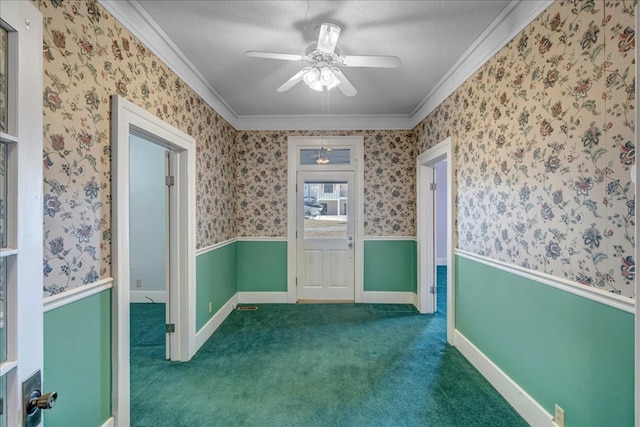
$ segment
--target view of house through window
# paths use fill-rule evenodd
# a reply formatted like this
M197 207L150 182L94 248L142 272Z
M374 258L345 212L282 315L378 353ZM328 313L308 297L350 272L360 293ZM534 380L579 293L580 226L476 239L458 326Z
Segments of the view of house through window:
M348 184L345 182L305 182L303 187L304 191L303 205L304 213L304 239L323 238L347 238L348 192Z

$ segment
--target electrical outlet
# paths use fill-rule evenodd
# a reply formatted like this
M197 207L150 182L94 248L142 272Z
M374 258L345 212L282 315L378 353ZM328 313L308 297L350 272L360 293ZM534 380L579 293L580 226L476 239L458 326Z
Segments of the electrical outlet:
M142 281L141 279L137 279L135 283L136 288L137 287L141 287L142 285Z
M208 306L209 312L210 314L212 311L212 302L209 302Z
M554 423L559 427L564 427L565 425L565 411L557 404L555 404L555 410Z

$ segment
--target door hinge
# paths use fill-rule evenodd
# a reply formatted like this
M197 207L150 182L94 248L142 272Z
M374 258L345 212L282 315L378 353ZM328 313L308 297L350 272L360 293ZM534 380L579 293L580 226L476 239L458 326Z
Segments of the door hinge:
M171 323L173 324L166 324L166 333L175 333L175 324Z
M166 176L165 178L165 182L166 186L174 186L175 182L175 180L174 176Z
M435 191L436 189L436 183L430 183L430 189L431 191Z
M295 283L296 281L296 287L298 284L298 279L296 276Z
M431 294L435 294L435 286L431 286L430 288L430 292Z

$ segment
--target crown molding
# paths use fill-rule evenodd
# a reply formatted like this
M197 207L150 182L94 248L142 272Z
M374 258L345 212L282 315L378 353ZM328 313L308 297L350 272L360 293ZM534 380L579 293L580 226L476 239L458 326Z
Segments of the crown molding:
M209 83L202 74L152 18L137 1L107 0L98 0L101 5L122 25L137 38L169 68L200 96L221 116L231 124L237 119L237 115L230 106Z
M498 15L490 25L462 55L411 114L411 128L415 127L429 114L503 47L516 36L539 15L555 1L553 0L514 0Z
M234 126L238 131L253 130L313 130L318 131L329 130L409 130L413 128L410 115L382 115L346 114L325 116L317 115L262 115L240 116L236 121Z
M491 24L465 52L410 115L339 115L327 117L316 115L238 115L210 84L144 9L135 1L109 0L98 0L100 4L199 95L219 114L237 130L317 130L326 128L333 130L383 130L387 129L408 130L412 129L418 124L500 49L511 40L551 4L555 0L514 0L501 12Z

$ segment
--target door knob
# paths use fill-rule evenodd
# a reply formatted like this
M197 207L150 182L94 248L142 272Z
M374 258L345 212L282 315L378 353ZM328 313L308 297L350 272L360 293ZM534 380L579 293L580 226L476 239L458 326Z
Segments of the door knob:
M22 425L25 427L35 427L41 425L42 410L53 408L56 404L58 395L55 391L44 394L41 392L42 388L41 373L38 369L26 380L22 383L23 399L23 421Z
M353 242L348 242L348 247L351 248L353 247Z
M57 399L57 391L50 392L43 395L38 391L36 390L33 397L29 402L27 408L27 412L30 412L37 407L41 409L50 409L54 407L56 403Z

